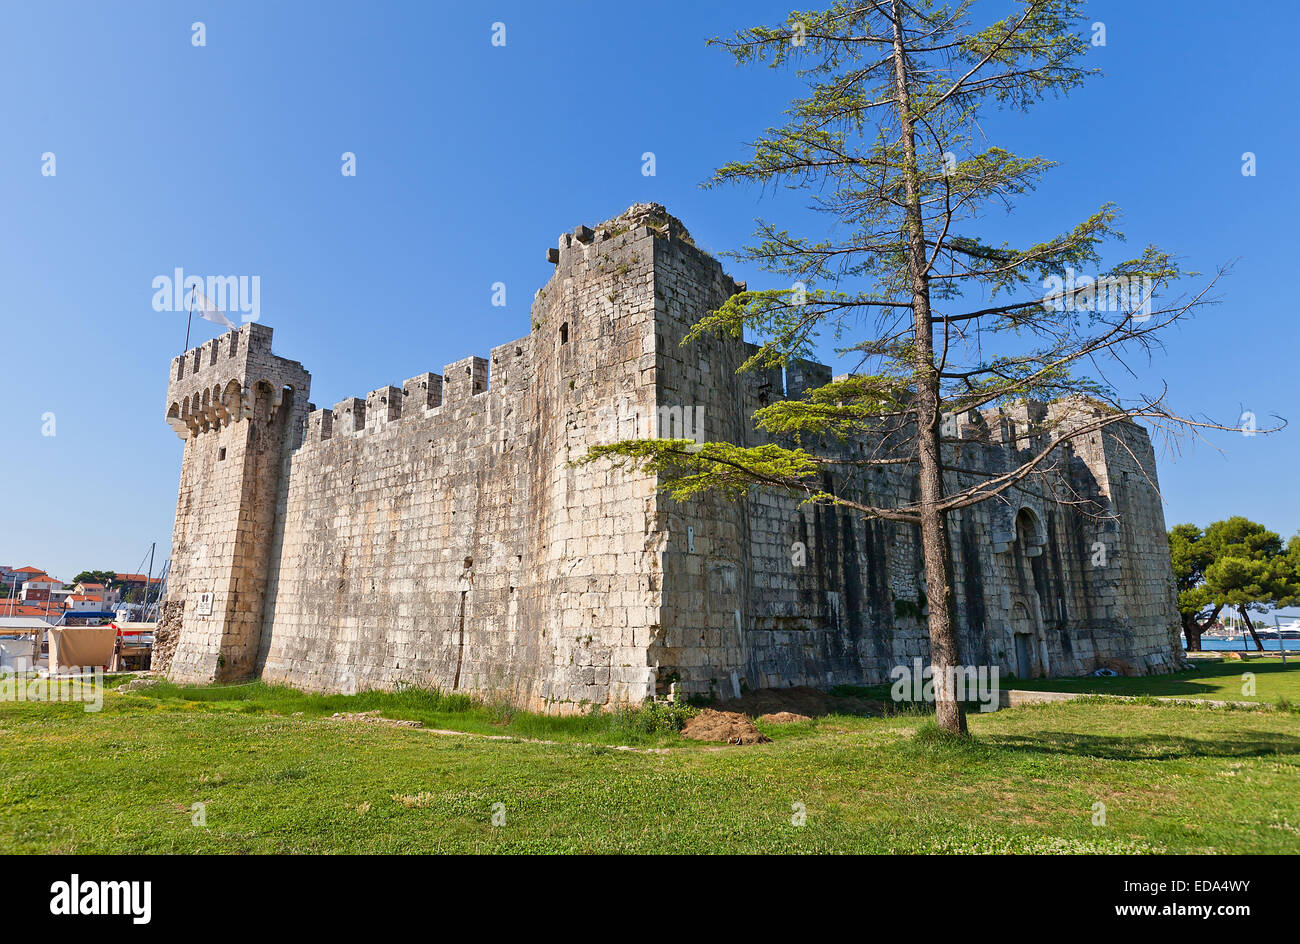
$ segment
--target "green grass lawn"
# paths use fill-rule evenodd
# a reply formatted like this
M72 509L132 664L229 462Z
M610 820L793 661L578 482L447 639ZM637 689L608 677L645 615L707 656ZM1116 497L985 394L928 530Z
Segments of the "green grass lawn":
M141 694L127 695L138 710L206 709L211 711L327 718L334 713L361 713L379 710L384 718L418 721L428 728L447 729L489 735L509 735L524 739L560 740L569 742L650 747L682 742L675 733L680 726L680 711L663 704L646 709L594 710L582 716L546 715L518 710L503 701L484 701L463 693L446 694L431 690L410 689L394 692L374 691L351 695L332 695L302 692L288 687L254 682L232 685L195 686L158 682ZM109 686L122 685L126 677L109 678Z
M923 716L861 718L830 716L790 726L766 727L773 744L716 748L687 741L639 717L539 718L421 692L314 697L261 685L217 690L165 688L130 694L109 693L98 714L67 704L0 703L0 851L7 852L1006 852L1300 852L1300 713L1276 709L1222 710L1176 705L1079 701L971 716L972 743L955 745L935 737ZM550 738L555 745L436 734L416 729L329 720L328 713L375 709L439 727ZM670 749L665 753L617 751L615 743ZM1093 826L1094 803L1105 803L1106 826ZM193 804L205 803L206 825L193 825ZM803 826L793 824L798 804L807 812ZM505 824L491 824L497 803Z
M1254 658L1244 661L1220 659L1198 659L1193 662L1194 668L1174 674L1136 677L1095 677L1019 680L1004 681L1003 688L1118 695L1145 695L1259 702L1300 706L1300 657L1289 656L1285 668L1279 658ZM1255 691L1252 695L1244 691L1246 673L1253 673Z
M1300 707L1300 657L1289 658L1285 668L1277 658L1254 658L1244 661L1198 657L1188 670L1167 675L1020 679L1007 676L1000 678L1000 687L1005 690L1029 690L1104 695L1199 698L1215 700L1266 703L1286 707ZM892 698L889 683L870 686L838 686L833 692L889 702ZM1253 674L1254 692L1246 691L1245 673Z

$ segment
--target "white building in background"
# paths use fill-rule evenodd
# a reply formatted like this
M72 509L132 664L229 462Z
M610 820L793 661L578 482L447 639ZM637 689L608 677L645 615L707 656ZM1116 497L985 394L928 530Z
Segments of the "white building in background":
M29 578L22 583L21 588L20 598L24 600L44 600L49 599L60 600L68 595L63 590L63 581L41 574Z
M101 596L78 593L69 593L66 597L68 613L79 611L90 611L101 612L109 609Z
M73 589L77 593L100 598L103 604L101 608L105 610L114 610L121 601L121 592L119 588L98 583L84 582L78 582Z

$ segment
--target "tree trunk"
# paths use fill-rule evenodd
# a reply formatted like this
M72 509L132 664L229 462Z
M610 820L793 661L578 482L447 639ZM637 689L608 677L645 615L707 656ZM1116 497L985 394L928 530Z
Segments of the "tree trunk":
M1258 651L1262 652L1264 649L1262 642L1248 614L1248 611L1245 605L1239 605L1238 610L1244 621L1256 645Z
M1180 614L1188 643L1188 651L1201 651L1201 634L1217 620L1224 604L1217 604L1203 622L1198 622L1195 614Z
M893 48L898 112L902 133L908 245L908 261L914 314L916 407L921 542L926 582L933 690L935 694L937 725L943 730L964 736L967 732L964 705L956 699L955 673L961 663L958 640L953 622L954 604L951 551L945 510L941 507L943 496L940 433L940 380L934 360L927 261L914 134L901 29L896 8L893 12Z

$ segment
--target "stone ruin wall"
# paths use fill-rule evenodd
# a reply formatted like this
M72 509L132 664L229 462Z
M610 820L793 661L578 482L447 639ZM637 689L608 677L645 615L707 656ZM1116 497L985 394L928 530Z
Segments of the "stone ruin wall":
M173 366L168 421L186 438L169 591L159 649L172 677L199 681L255 675L312 690L350 691L407 684L495 693L521 704L560 710L669 692L730 695L744 687L858 684L887 680L889 668L928 654L915 529L760 491L738 504L714 498L678 503L657 492L649 478L596 465L572 467L591 445L649 432L660 409L698 410L704 438L758 444L748 416L758 407L828 381L824 366L798 361L785 370L735 373L753 346L714 336L681 346L688 327L738 288L661 207L641 205L594 231L580 226L549 253L557 272L533 300L530 335L444 368L308 414L309 377L299 364L270 354L270 329L250 324L176 360L200 370ZM958 618L965 661L1017 667L1013 631L1032 639L1034 670L1068 675L1106 664L1129 671L1168 670L1175 660L1177 624L1160 503L1133 456L1155 475L1146 433L1126 422L1078 444L1034 491L961 511L952 518ZM961 427L963 443L951 451L973 468L1000 472L1046 407L1032 404ZM911 477L893 468L858 474L853 490L874 501L900 502L915 496ZM1091 566L1098 540L1109 550L1106 567ZM212 592L212 615L199 614L196 598ZM791 559L795 541L807 550L803 567Z
M867 519L849 509L802 505L791 497L761 490L739 504L711 498L662 505L665 530L663 636L653 653L660 693L676 681L683 692L729 696L747 688L877 683L888 679L890 668L929 655L918 531L910 525ZM1169 671L1179 665L1178 621L1152 450L1145 430L1123 421L1061 448L1050 471L997 499L951 515L956 613L963 657L968 664L998 665L1008 674L1084 674L1102 666L1126 673ZM663 302L658 318L657 372L659 404L704 404L704 438L757 445L767 440L748 420L753 411L784 396L793 398L832 379L826 366L798 361L786 369L735 373L755 346L710 337L681 346L685 333L704 312L721 305L718 262L688 244L657 242L656 280ZM975 471L947 475L950 491L976 481L979 472L1003 473L1047 445L1041 422L1094 415L1084 403L1030 404L960 419L958 445L945 447L947 462ZM915 477L895 466L864 471L838 466L827 473L829 482L870 504L899 505L916 499ZM860 455L861 443L822 447L825 455ZM1027 666L1018 659L1015 635L1028 637ZM796 544L805 552L803 566L794 564Z
M645 652L657 610L653 485L647 478L569 464L600 438L604 406L618 400L647 411L653 400L653 239L644 228L614 235L584 231L560 250L556 274L533 302L531 335L493 349L490 360L471 358L389 388L309 414L303 446L290 459L283 531L273 559L262 646L262 677L309 688L347 691L402 683L497 693L534 706L643 698L653 683Z

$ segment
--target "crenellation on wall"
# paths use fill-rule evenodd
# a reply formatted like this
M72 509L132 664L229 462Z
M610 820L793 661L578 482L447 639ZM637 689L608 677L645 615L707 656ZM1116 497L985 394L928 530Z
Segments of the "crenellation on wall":
M366 418L367 401L356 397L351 397L336 403L332 410L334 421L334 431L340 435L346 435L364 433L366 429Z
M389 385L370 392L366 399L365 414L366 430L381 429L402 418L403 398L403 391L395 386Z
M962 413L957 417L957 435L960 440L981 445L989 445L991 441L991 428L989 420L981 410L970 410Z
M305 431L303 441L303 446L327 441L332 437L333 429L333 419L334 415L332 409L318 409L307 414Z
M443 400L462 400L486 392L488 388L488 361L482 357L471 356L446 365L443 370Z
M532 342L532 337L528 336L492 348L490 352L487 385L488 389L501 390L513 381L517 385L526 381L530 374Z
M750 413L786 398L785 385L785 371L780 366L775 367L754 367L742 375L744 382L745 409ZM745 341L741 353L744 362L760 352L761 345ZM760 435L755 431L751 431L755 436Z
M802 399L807 392L824 386L832 380L831 369L827 366L805 359L793 358L786 369L786 399Z
M417 414L441 406L442 400L443 376L430 372L426 372L403 382L402 390L405 400L404 409L409 416L413 412Z

